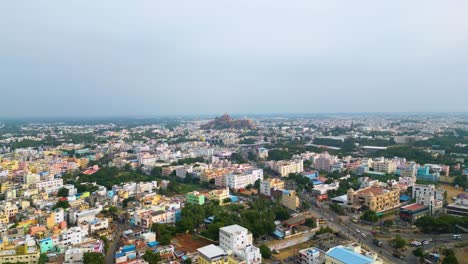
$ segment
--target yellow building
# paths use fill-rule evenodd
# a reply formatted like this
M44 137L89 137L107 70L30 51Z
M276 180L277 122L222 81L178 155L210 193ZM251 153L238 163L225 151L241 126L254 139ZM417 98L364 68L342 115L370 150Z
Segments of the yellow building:
M208 193L208 199L211 201L218 201L220 206L225 204L224 200L227 198L230 198L230 195L229 188L227 187L222 189L213 190Z
M300 173L304 171L303 164L303 160L299 159L300 160L284 161L280 161L274 162L272 166L269 166L275 171L278 173L283 177L287 177L290 173Z
M2 213L1 215L0 213L0 224L7 224L9 223L9 219L8 215Z
M296 191L292 190L284 190L282 195L281 202L282 205L293 211L296 211L300 206L300 200L298 196L297 195Z
M390 190L380 187L371 186L366 188L355 191L353 189L349 189L347 193L348 205L352 206L352 208L356 210L360 209L364 207L377 213L389 210L399 206L400 200L400 191L397 185Z
M4 246L2 250L0 250L0 264L9 263L21 263L34 264L38 263L40 257L40 253L37 247L28 247L25 245L16 247L14 246Z

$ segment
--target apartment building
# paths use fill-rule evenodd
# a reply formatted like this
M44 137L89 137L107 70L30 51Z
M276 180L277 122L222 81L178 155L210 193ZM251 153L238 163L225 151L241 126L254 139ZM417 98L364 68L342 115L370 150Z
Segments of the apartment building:
M223 264L228 263L228 255L226 251L219 247L212 244L197 249L198 255L198 264Z
M412 197L417 200L415 202L429 207L429 212L431 215L442 210L445 190L441 189L436 189L435 185L430 184L428 185L416 184L413 186Z
M53 179L49 181L44 181L38 182L36 183L36 187L38 190L43 191L43 190L48 193L56 192L57 191L61 188L63 187L63 179L59 178L60 179Z
M253 241L252 234L245 228L241 226L237 225L225 226L227 227L220 228L219 234L219 238L220 248L221 248L227 251L232 251L232 257L236 257L242 259L247 264L260 264L262 259L259 248L252 245Z
M230 188L234 190L237 190L241 189L246 188L246 186L251 184L252 185L258 180L263 180L263 169L255 169L257 170L252 170L239 174L235 174L231 173L226 175L226 185Z
M224 202L226 198L230 198L230 192L228 187L221 189L213 190L208 193L208 199L211 201L218 201L220 205L224 205Z
M203 205L205 202L205 195L202 194L197 191L193 191L186 194L186 200L188 204L196 204Z
M271 190L274 189L279 190L283 190L285 185L284 181L280 180L282 179L273 178L269 178L261 181L260 186L260 193L267 196L271 196Z
M270 168L281 175L281 177L286 177L291 173L302 173L304 170L303 164L303 160L301 159L295 159L297 160L285 161L273 161L269 163Z
M399 206L399 201L400 189L396 186L392 187L390 190L380 187L371 186L373 187L369 187L355 191L351 187L347 193L348 204L352 209L357 210L362 209L360 208L365 207L378 213L386 211L395 208Z
M326 253L319 249L314 247L310 247L310 248L303 249L299 251L298 258L297 262L300 264L321 264L325 263L325 255Z
M395 162L391 160L385 160L383 159L379 161L375 161L373 164L373 170L376 172L381 172L389 174L392 174L396 172L397 166L396 162Z

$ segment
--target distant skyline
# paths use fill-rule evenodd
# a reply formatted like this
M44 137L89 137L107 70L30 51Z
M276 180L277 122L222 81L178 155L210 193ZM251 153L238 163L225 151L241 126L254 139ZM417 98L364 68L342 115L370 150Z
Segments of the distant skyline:
M468 1L334 1L227 0L167 1L154 0L130 1L111 0L95 1L31 1L18 0L0 3L0 118L49 117L94 117L191 115L294 113L385 112L468 112Z

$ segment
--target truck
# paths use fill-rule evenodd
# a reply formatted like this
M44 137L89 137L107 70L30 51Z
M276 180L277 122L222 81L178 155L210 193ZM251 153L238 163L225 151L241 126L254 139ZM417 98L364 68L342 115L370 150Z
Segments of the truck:
M377 239L373 239L373 243L378 246L381 247L383 246L383 242Z

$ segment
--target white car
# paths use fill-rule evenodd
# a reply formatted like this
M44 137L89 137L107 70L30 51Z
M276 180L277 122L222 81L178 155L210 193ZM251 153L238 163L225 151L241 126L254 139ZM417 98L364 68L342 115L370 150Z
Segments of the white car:
M430 243L430 241L426 240L425 240L421 243L424 245L429 245Z
M358 229L356 229L357 234L358 233L360 233L362 232Z

